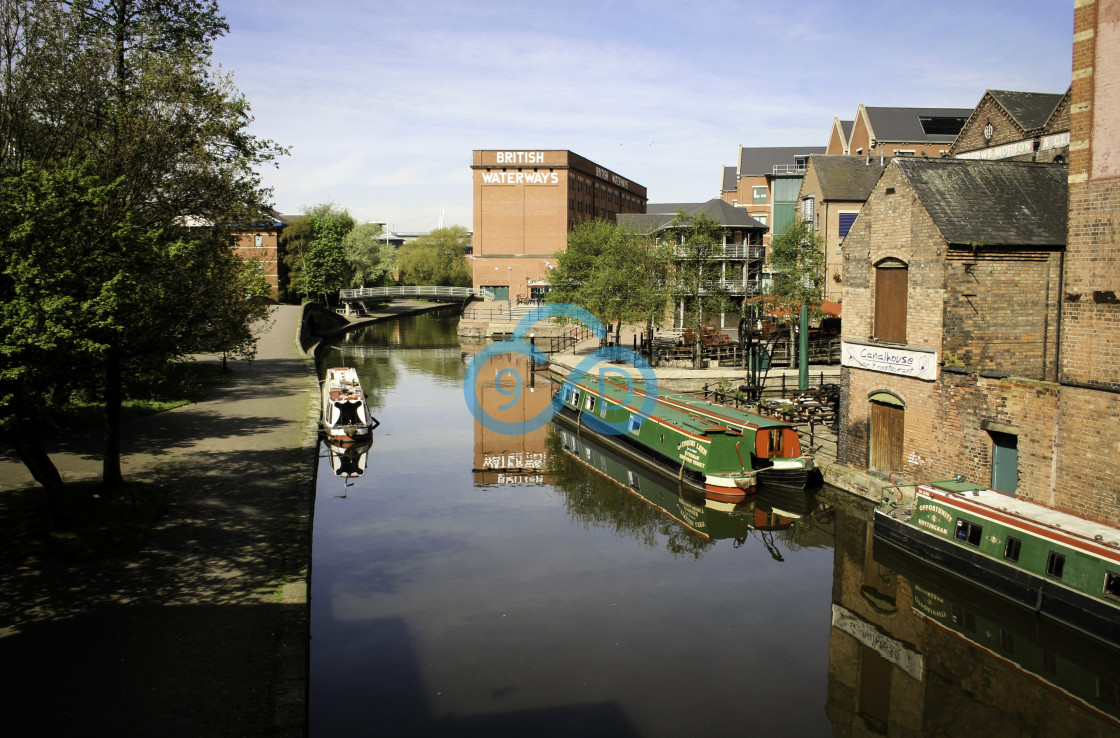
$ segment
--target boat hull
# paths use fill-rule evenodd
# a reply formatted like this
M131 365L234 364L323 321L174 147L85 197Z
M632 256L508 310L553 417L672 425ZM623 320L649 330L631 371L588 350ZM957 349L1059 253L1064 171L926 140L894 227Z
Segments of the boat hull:
M874 536L882 542L923 560L927 564L962 578L1046 617L1112 644L1120 644L1120 609L1060 584L924 531L908 522L893 517L879 508L874 515Z

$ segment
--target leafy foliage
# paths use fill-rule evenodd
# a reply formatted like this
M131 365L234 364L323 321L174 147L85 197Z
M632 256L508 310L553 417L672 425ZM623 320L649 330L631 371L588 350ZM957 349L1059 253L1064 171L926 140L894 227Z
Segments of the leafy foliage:
M303 214L287 222L281 233L280 248L285 267L286 280L281 286L281 292L287 299L292 299L300 292L306 252L310 243L314 238L312 231L312 218L326 218L338 220L344 233L349 233L354 227L354 219L346 209L340 208L333 203L323 203L306 209Z
M393 246L381 237L383 231L379 223L367 223L355 227L343 238L343 246L350 271L350 286L381 286L391 281L393 271L396 267L396 251Z
M457 225L447 228L437 229L402 246L397 253L397 261L400 283L409 285L470 286L474 277L464 255L470 243L470 235L466 228Z
M262 213L267 193L254 169L285 153L281 147L248 135L249 107L228 76L213 73L208 66L211 42L227 29L212 0L25 0L0 6L0 224L6 254L0 286L0 423L35 476L51 492L62 484L33 430L46 412L78 390L103 399L106 419L104 483L120 485L119 419L125 375L138 371L153 372L177 359L199 351L249 351L249 326L265 313L258 298L264 283L254 268L233 257L229 223L250 222Z
M348 269L343 242L344 235L343 222L336 218L312 216L310 220L312 239L308 244L304 259L304 269L300 281L300 290L306 295L316 295L325 303L346 284Z

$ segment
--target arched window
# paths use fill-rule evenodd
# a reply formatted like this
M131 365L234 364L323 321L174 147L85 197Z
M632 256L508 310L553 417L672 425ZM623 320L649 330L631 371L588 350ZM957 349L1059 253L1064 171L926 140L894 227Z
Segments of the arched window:
M907 300L908 290L908 266L898 259L887 259L876 265L875 294L875 306L873 330L873 336L880 341L895 343L906 343Z

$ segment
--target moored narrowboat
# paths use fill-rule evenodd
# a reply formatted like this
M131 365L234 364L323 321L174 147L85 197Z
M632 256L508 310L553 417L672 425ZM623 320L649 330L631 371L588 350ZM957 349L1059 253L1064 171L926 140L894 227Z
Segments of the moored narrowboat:
M958 479L904 487L887 487L875 516L874 535L881 540L916 556L935 566L965 578L1052 619L1114 644L1120 642L1120 529L1086 519Z
M568 379L559 386L559 414L655 461L686 484L702 492L710 500L735 502L756 491L758 483L772 473L787 470L777 463L795 465L801 472L801 485L815 467L812 458L801 454L796 428L784 422L709 403L702 408L692 403L692 398L663 389L647 393L641 385L629 386L607 380L574 382Z
M349 444L361 442L371 438L373 429L380 425L370 412L356 370L349 367L337 367L328 369L322 384L322 414L320 425L329 440L337 444Z

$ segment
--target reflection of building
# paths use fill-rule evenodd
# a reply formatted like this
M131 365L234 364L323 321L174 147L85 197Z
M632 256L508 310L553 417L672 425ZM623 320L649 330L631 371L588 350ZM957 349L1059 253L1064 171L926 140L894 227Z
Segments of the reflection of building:
M494 355L481 369L475 389L477 398L486 417L505 423L522 423L547 413L552 397L552 385L547 372L534 373L528 370L527 357L519 353ZM506 434L494 429L496 423L483 424L476 421L474 427L475 437L473 470L476 484L540 484L549 482L545 475L547 423L535 430L522 434Z
M592 218L611 219L619 213L643 213L646 205L646 188L571 152L564 150L518 151L475 150L472 160L474 209L473 268L473 287L490 289L498 300L515 299L519 295L529 298L532 286L547 280L547 273L555 263L555 254L566 249L568 231L578 222Z
M835 735L1112 735L1120 726L1120 663L1114 650L1065 628L1041 625L1031 612L949 578L926 572L918 561L873 544L871 512L852 497L836 495L837 518L834 575L833 626L830 635L828 709Z

